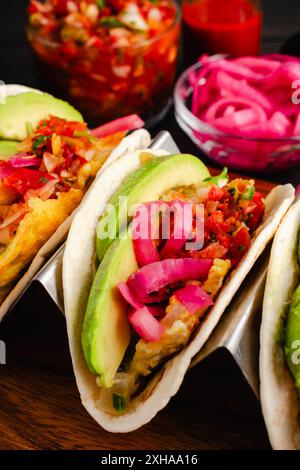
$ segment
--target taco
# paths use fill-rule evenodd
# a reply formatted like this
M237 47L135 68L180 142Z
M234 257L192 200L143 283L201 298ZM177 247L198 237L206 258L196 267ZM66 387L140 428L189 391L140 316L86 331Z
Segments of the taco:
M29 92L25 89L14 86L6 86L7 96L5 105L0 105L0 130L10 135L21 135L26 128L24 118L20 118L16 125L17 133L13 130L13 120L16 110L20 109L22 102L29 112L33 107L39 116L46 113L46 117L38 122L37 126L32 130L32 123L28 117L26 138L22 142L15 141L16 153L0 161L0 305L0 317L1 319L31 276L35 273L49 254L65 236L70 223L69 217L78 206L101 168L108 165L123 154L136 148L142 148L150 144L150 137L147 131L140 130L124 139L127 131L141 126L142 122L139 118L131 117L101 127L93 131L89 131L86 124L82 121L78 112L78 120L74 121L54 116L47 116L43 100L63 109L65 113L77 116L77 112L66 103L37 91ZM34 263L29 276L24 276L10 297L6 298L32 262ZM2 140L3 147L12 142ZM43 97L41 107L39 100Z
M289 210L279 227L273 242L268 270L264 299L262 321L260 335L260 376L261 386L260 390L262 409L271 444L274 449L285 450L300 449L300 426L299 422L300 400L299 396L300 378L300 258L300 246L299 242L300 230L300 199Z
M208 170L199 159L191 155L154 156L148 151L138 152L120 159L102 173L74 219L67 240L63 263L63 277L65 310L71 354L77 383L83 404L87 410L102 427L111 432L130 432L150 421L168 402L177 391L193 358L206 341L247 274L274 234L281 220L294 198L294 188L290 185L278 186L265 199L255 190L255 181L238 179L229 181L226 169L217 177L211 177ZM165 235L165 219L170 231Z

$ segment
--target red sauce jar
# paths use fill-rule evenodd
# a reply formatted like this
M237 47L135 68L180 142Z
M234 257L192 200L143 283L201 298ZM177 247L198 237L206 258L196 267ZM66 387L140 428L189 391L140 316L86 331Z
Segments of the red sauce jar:
M195 62L200 55L204 53L210 54L223 53L227 53L232 56L251 55L257 55L260 50L261 33L262 23L262 12L260 6L260 0L184 0L183 5L183 15L185 38L185 43L187 62L191 63Z

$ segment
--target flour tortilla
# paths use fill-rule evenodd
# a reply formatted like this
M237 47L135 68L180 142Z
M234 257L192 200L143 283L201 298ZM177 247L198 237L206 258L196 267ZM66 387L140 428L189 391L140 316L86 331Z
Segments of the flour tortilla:
M272 191L266 199L266 211L264 219L256 234L249 251L239 265L236 271L232 273L217 300L203 324L187 347L166 363L158 373L149 383L144 391L135 399L133 404L125 414L118 416L113 416L102 409L99 402L101 390L96 384L96 377L89 371L84 358L81 343L82 324L89 294L93 280L94 270L96 225L110 198L127 176L140 166L139 151L113 164L101 174L89 195L74 218L67 241L63 263L63 277L65 310L70 348L76 380L84 407L103 428L111 432L131 432L149 422L160 410L166 406L170 399L178 390L192 359L199 351L210 335L244 279L257 259L273 236L281 220L294 199L294 189L291 185L279 186ZM104 186L106 190L105 196L101 196Z
M35 257L25 273L18 282L5 299L0 306L0 322L15 303L30 283L33 278L51 256L59 245L65 241L70 226L77 209L71 216L67 218L63 224L59 227L49 240L44 244ZM152 141L150 135L144 128L127 135L113 151L104 164L98 173L96 179L100 176L103 171L120 158L130 152L136 149L143 149L148 147ZM83 204L89 193L93 191L95 180L84 197L81 204Z
M283 326L292 294L299 283L299 269L297 261L297 245L300 228L300 199L289 210L276 233L272 247L264 297L262 321L260 335L260 375L261 385L260 392L262 409L271 444L274 449L283 450L300 449L300 431L299 416L300 406L293 380L285 361L283 348L279 333Z

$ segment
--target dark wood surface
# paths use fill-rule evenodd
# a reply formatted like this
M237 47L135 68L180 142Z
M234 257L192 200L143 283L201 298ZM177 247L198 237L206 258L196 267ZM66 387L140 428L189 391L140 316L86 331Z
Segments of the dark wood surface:
M11 449L141 449L269 449L269 443L258 402L244 381L238 369L226 357L218 356L196 367L188 373L178 394L160 414L148 425L138 431L126 435L105 433L82 408L72 371L64 320L60 314L54 312L51 304L41 304L38 292L14 310L0 326L0 339L5 340L7 347L7 364L0 367L0 387L1 393L0 416L0 450ZM0 79L8 83L20 83L37 86L23 29L26 0L2 0L0 20ZM300 23L300 9L296 0L283 2L278 0L270 2L265 0L266 13L264 50L277 50L285 41L288 35L298 31ZM199 150L195 147L178 127L171 111L164 121L153 133L163 128L170 130L183 151L199 154ZM261 177L274 181L299 183L300 171L293 171L274 175L266 174ZM272 183L261 182L258 186L265 193L271 189Z

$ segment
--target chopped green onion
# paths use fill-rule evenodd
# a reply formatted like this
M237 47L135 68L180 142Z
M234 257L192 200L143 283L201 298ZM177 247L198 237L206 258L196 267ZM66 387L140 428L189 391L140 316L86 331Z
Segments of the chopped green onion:
M254 195L255 189L253 186L250 186L247 188L246 189L242 195L242 199L251 201Z
M101 9L103 9L105 6L105 0L97 0L98 7Z
M119 27L122 28L139 33L144 33L144 31L137 29L132 25L132 26L123 22L117 18L113 16L108 16L100 19L99 24L101 26L109 28L115 28Z
M34 141L33 146L32 145L33 150L37 150L42 144L44 144L49 137L50 136L40 135L36 137Z
M114 393L112 398L113 400L113 405L114 409L120 412L124 411L126 407L126 402L124 397L118 394Z
M116 18L111 16L112 17L107 16L100 19L99 24L102 26L108 27L109 28L122 27L127 29L127 25L121 21Z
M219 187L221 187L225 186L228 182L228 168L225 167L221 173L220 174L213 177L209 177L205 179L204 178L204 182L214 184Z
M45 177L46 176L42 176L40 177L39 178L39 182L45 184L46 184L51 180Z
M239 245L238 248L240 252L243 252L245 250L245 246L243 245Z

